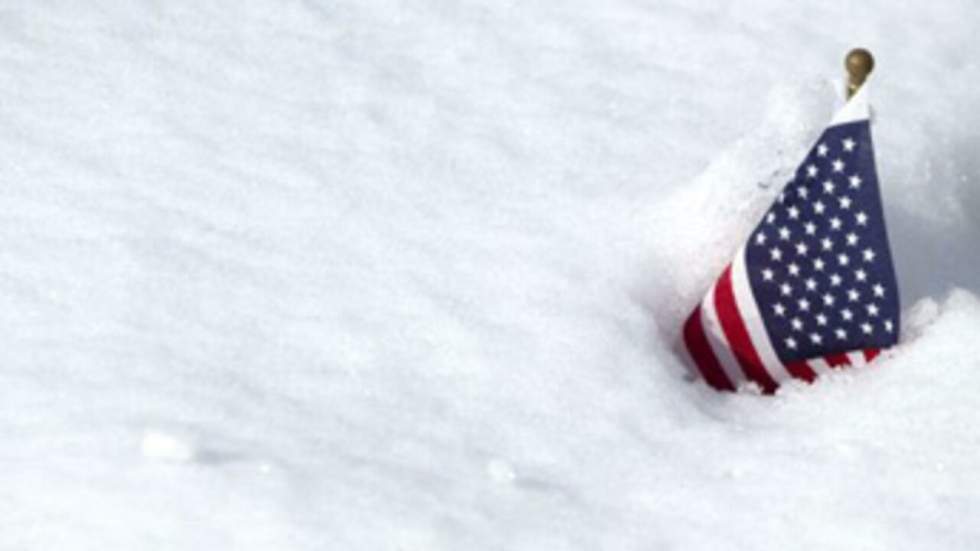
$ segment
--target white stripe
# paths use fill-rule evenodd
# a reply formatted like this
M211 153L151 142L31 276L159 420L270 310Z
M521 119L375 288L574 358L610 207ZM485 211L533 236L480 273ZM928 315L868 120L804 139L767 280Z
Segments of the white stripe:
M870 108L868 98L868 91L871 78L869 76L864 83L848 101L834 116L829 125L834 126L862 120L866 120L870 118Z
M851 365L855 367L860 367L866 365L866 361L864 355L862 351L857 351L855 352L848 352L847 355L850 360Z
M746 378L737 360L734 356L720 323L715 306L715 295L717 283L714 283L701 303L701 322L710 347L721 365L726 375L736 389L745 382Z
M813 358L806 361L806 362L815 373L820 376L825 376L830 373L832 368L827 363L823 358Z
M779 382L793 378L778 357L773 347L767 332L756 301L752 292L745 264L745 247L743 246L738 252L732 264L731 276L735 301L740 315L747 329L750 338L766 370L775 381Z

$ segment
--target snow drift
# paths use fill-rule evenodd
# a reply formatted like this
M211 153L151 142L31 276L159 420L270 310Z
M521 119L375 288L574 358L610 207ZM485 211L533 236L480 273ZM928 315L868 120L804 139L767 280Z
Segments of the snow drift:
M886 2L825 4L669 2L258 2L103 3L83 9L55 3L25 3L0 10L0 328L0 435L0 547L7 549L925 549L974 547L980 539L980 492L976 396L980 383L980 254L978 134L976 7L966 0L917 7ZM765 397L720 395L687 380L673 348L681 320L769 200L784 169L792 168L833 110L832 84L845 51L864 44L877 54L875 147L906 310L905 342L873 366Z

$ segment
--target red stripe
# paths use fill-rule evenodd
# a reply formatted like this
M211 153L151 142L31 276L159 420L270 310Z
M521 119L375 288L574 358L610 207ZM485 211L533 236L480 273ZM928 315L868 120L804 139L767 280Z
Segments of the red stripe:
M837 367L842 367L851 365L850 359L848 357L845 353L835 354L829 355L824 358L830 367L836 368Z
M864 354L865 360L870 363L880 354L880 349L865 349Z
M805 361L798 361L785 364L786 367L790 374L796 378L804 380L809 383L812 383L816 378L816 374Z
M700 304L689 317L685 324L683 333L685 344L697 367L708 384L718 390L735 391L735 387L725 374L708 341L701 320L701 309Z
M751 340L744 322L738 310L734 295L731 274L731 266L728 266L717 283L715 295L715 306L721 325L734 356L736 357L747 377L761 386L764 391L769 394L773 393L778 386L765 369L761 360Z

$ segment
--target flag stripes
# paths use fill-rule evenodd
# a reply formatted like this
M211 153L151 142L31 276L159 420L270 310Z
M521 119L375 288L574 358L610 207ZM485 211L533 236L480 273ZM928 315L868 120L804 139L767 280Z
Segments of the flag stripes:
M711 387L724 391L735 391L747 382L755 383L766 394L773 394L781 383L793 378L811 383L819 376L844 367L865 365L881 353L878 349L832 354L803 361L781 362L776 355L751 294L743 295L738 301L738 289L750 289L745 276L743 250L738 253L735 261L725 269L698 306L689 316L683 327L684 343L700 374Z

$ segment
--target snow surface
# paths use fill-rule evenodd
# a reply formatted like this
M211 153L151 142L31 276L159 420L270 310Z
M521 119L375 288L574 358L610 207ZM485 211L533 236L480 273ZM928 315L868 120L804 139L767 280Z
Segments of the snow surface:
M614 549L971 549L980 546L980 338L980 129L979 9L973 0L929 2L486 1L108 1L88 4L48 1L7 3L0 12L0 548L13 550ZM832 113L843 53L859 44L877 53L874 131L889 223L905 301L905 343L874 365L768 396L718 394L687 380L674 346L682 320Z

